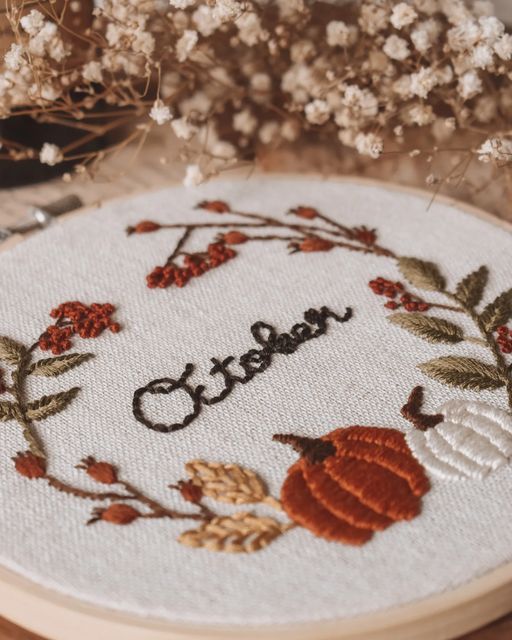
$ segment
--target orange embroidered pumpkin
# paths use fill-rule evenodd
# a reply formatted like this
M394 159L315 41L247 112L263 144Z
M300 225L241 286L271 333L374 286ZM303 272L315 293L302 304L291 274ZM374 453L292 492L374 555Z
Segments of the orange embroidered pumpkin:
M383 530L398 521L414 519L421 511L421 497L431 488L423 468L410 451L403 434L396 429L354 426L336 430L318 439L300 437L292 435L275 435L274 439L285 444L291 444L301 455L301 459L290 468L281 491L282 506L290 518L316 535L332 541L356 545L361 545L369 541L375 531Z

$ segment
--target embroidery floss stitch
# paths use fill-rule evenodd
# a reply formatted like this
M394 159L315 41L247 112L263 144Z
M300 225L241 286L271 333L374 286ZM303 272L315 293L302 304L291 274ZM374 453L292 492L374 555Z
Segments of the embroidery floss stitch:
M270 366L274 354L291 355L303 343L326 333L329 317L340 323L347 322L352 316L352 310L347 308L344 315L340 316L324 306L320 310L310 309L303 314L305 322L294 325L289 333L277 334L272 326L260 321L251 326L251 332L254 339L263 348L259 349L251 349L239 358L239 364L245 374L241 377L232 373L229 368L235 359L232 355L220 361L216 358L211 359L213 366L209 372L211 376L220 373L224 379L225 386L219 395L209 398L204 395L205 388L202 384L195 387L188 381L194 370L194 365L190 363L186 364L184 371L178 379L170 378L157 379L134 392L132 407L135 418L146 427L161 433L170 433L187 427L199 416L204 406L210 406L221 402L229 396L237 383L245 384L251 381L255 375L264 371ZM169 395L182 389L189 397L192 406L190 412L180 421L167 424L154 422L147 416L143 407L143 401L146 395Z

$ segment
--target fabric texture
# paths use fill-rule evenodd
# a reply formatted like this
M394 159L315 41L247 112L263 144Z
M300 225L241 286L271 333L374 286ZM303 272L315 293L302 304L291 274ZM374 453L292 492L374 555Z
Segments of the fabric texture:
M298 178L257 177L247 181L218 180L193 190L173 188L114 203L51 228L0 256L1 334L30 344L51 321L48 312L63 301L112 302L122 329L117 335L77 342L74 351L93 351L96 357L66 374L68 386L82 389L69 408L39 424L53 473L88 490L94 482L74 467L87 455L111 462L135 485L166 504L184 506L167 486L185 475L184 465L194 459L240 464L258 473L277 497L288 470L299 455L271 438L277 433L294 433L315 439L343 426L389 427L407 434L413 427L399 413L414 384L426 387L425 408L429 413L454 400L481 402L507 410L506 395L503 389L475 391L451 388L425 376L416 365L447 353L447 345L426 343L388 322L382 302L367 286L377 275L393 281L403 280L394 262L384 257L340 250L289 254L283 243L256 242L236 247L236 258L187 284L185 288L149 289L144 278L171 253L180 235L173 229L127 237L124 228L146 218L164 224L225 222L236 218L195 209L201 199L221 199L244 211L261 213L287 220L286 211L301 204L313 207L344 224L378 229L380 243L397 253L439 263L451 286L484 263L491 271L486 293L489 300L512 286L511 236L502 229L449 205L418 196L376 186ZM100 522L86 528L92 505L52 490L48 485L16 475L11 457L27 448L15 424L1 424L0 493L0 562L39 584L108 608L180 622L266 625L350 617L387 609L450 590L512 560L512 465L504 464L486 476L452 483L430 474L431 489L422 499L422 514L410 521L398 522L359 547L327 542L299 526L255 554L232 555L185 547L175 540L189 525L167 520L141 520L123 528ZM256 346L249 327L261 320L284 332L301 319L305 310L324 306L342 314L350 306L354 317L347 323L330 325L326 334L303 344L291 356L276 355L268 369L244 385L238 385L224 402L207 407L190 426L174 433L158 433L137 422L132 413L133 391L159 377L180 377L187 362L197 366L191 378L211 395L222 390L222 378L208 375L211 357L239 356ZM152 416L168 422L182 418L188 407L172 395L151 403ZM33 379L29 390L34 396L61 390L61 379ZM465 342L448 348L461 356L480 357L480 345ZM214 238L215 230L203 229L192 238L199 250ZM233 513L232 505L220 505L221 514ZM470 323L462 317L460 324L471 333Z

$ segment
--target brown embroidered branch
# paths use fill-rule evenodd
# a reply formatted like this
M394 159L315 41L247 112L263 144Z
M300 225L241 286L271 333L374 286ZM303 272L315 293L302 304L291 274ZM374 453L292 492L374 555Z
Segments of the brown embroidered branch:
M309 222L317 220L324 224L289 223L269 216L232 209L228 203L220 200L201 201L196 208L216 214L231 214L248 222L181 224L162 224L146 220L127 228L128 235L150 233L164 229L183 230L173 251L163 266L156 267L147 277L147 285L151 288L165 288L173 284L179 287L185 286L191 278L199 276L235 257L237 253L228 245L238 245L256 241L277 241L286 242L291 253L304 253L329 251L336 248L388 257L396 257L394 253L378 244L376 230L361 226L350 228L328 217L312 207L300 206L290 210L289 213ZM189 254L183 250L195 231L208 228L229 230L217 236L216 242L209 245L207 251ZM244 233L240 229L276 229L287 231L287 235L263 234L252 235ZM183 261L178 263L179 256L183 256Z

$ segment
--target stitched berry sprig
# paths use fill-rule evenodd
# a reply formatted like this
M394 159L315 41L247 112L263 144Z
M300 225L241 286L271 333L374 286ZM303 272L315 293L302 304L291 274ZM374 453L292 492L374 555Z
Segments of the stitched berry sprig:
M297 223L290 223L268 216L235 210L227 202L220 200L204 200L198 204L197 208L209 213L219 215L231 214L242 220L224 223L164 224L148 220L143 220L133 226L127 227L127 235L137 235L151 233L163 230L181 230L182 234L174 250L164 265L156 267L147 277L147 287L152 288L166 288L172 285L182 287L189 283L191 279L202 275L235 257L236 253L231 246L255 242L267 241L286 243L291 253L302 253L325 252L338 248L380 256L395 257L393 252L379 245L376 230L368 228L364 225L349 227L323 214L313 207L302 205L289 210L287 213L301 220ZM210 244L207 251L202 253L187 253L184 249L194 232L201 229L214 229L218 231L215 243ZM269 229L284 232L279 234L269 233Z
M478 332L478 336L467 335L463 328L451 320L418 312L392 314L387 317L392 323L425 340L434 343L455 344L465 342L470 342L487 349L495 364L490 364L475 358L451 355L439 357L419 365L419 369L428 376L444 384L476 391L505 388L507 393L509 406L512 410L512 372L503 355L512 347L512 335L505 325L512 316L512 289L507 290L485 306L480 312L477 308L482 301L488 279L488 270L484 265L460 280L453 291L448 290L445 277L434 263L411 257L401 257L396 261L402 274L410 284L420 289L441 294L452 304L446 305L427 303L432 307L465 314L473 323ZM371 289L383 287L384 296L387 284L375 282ZM388 295L395 295L391 287Z
M432 306L423 299L408 292L402 283L398 281L394 282L379 276L369 282L370 289L377 295L386 297L388 300L384 305L385 309L396 310L402 307L408 312L427 312Z
M59 376L84 363L92 357L92 353L74 353L61 355L71 347L71 337L93 338L99 336L106 328L115 333L120 330L120 325L111 319L115 309L111 304L94 304L89 306L77 301L65 303L52 310L50 315L56 320L56 324L49 326L32 346L28 347L6 336L0 336L0 361L11 367L11 383L7 384L3 378L0 380L2 392L10 395L12 400L0 400L0 422L14 421L20 425L24 437L29 447L30 454L41 461L45 461L45 454L35 434L33 424L46 419L65 409L79 392L79 388L75 387L30 401L27 397L26 380L31 376L54 377ZM52 351L55 357L34 360L36 349Z

